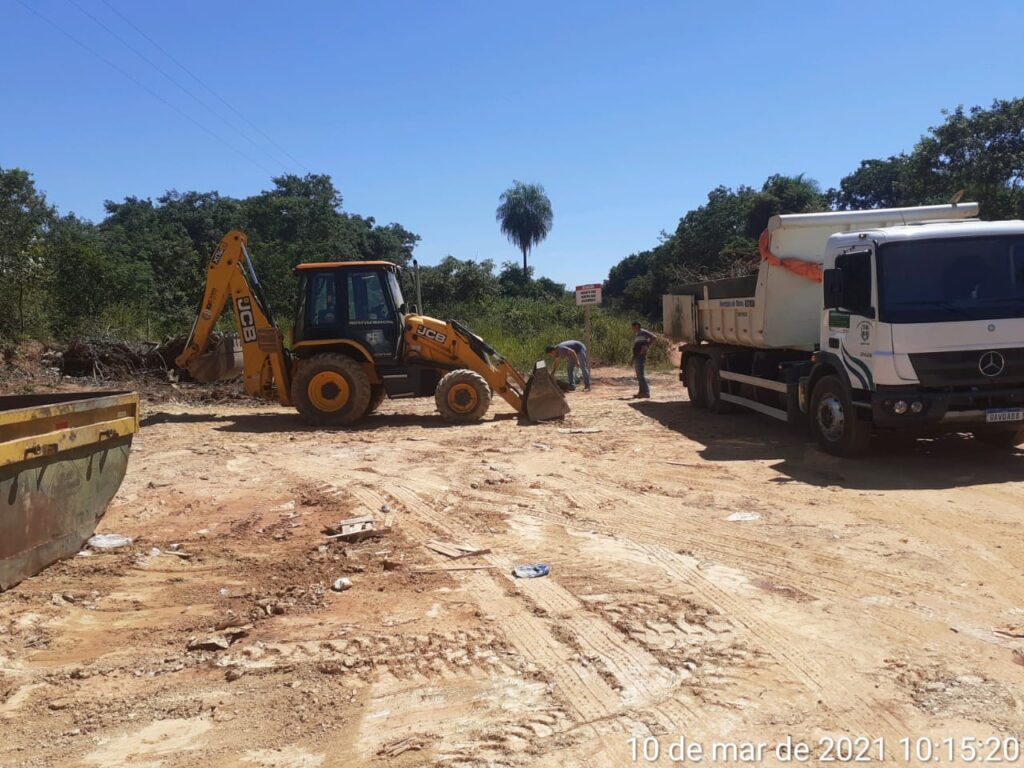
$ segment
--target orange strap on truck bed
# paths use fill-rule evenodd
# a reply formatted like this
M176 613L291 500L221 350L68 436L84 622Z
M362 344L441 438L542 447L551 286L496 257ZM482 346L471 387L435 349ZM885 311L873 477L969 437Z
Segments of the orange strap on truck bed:
M775 266L780 266L811 281L822 283L822 267L818 263L792 258L779 258L770 251L770 233L766 228L759 238L758 247L761 259Z

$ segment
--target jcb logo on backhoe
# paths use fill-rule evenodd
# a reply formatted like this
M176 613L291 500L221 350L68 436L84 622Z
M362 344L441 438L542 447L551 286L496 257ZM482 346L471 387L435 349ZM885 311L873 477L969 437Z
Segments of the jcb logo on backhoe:
M254 315L249 297L239 297L236 301L236 305L241 331L242 338L244 342L254 342L257 338Z
M416 335L424 337L440 344L444 344L446 340L446 334L440 333L428 328L425 326L421 326L417 328Z

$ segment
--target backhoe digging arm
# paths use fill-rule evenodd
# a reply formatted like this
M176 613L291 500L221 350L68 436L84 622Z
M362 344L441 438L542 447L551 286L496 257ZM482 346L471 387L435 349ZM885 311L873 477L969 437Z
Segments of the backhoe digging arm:
M176 359L176 364L187 371L197 380L206 382L235 377L240 362L244 373L244 387L249 394L266 399L275 399L284 405L291 405L290 384L290 368L283 345L283 335L275 324L263 296L246 248L247 238L243 233L232 229L222 240L209 262L204 297L185 349ZM210 343L215 326L229 300L234 312L240 338L226 337L211 350ZM240 354L234 346L240 343Z

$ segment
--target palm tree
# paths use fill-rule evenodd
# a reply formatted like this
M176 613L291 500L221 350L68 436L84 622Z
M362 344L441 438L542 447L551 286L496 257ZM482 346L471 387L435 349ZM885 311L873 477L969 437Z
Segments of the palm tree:
M523 252L523 272L527 273L527 258L532 247L543 241L550 232L553 221L552 207L542 185L514 181L513 186L502 193L496 213L496 219L500 224L501 231Z

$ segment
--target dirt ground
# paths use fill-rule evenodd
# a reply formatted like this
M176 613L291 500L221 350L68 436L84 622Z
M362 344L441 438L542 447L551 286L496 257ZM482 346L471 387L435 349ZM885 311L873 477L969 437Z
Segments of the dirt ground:
M657 764L752 765L817 764L838 737L865 738L869 757L907 766L902 738L976 738L984 758L994 741L1024 737L1024 452L1000 453L959 436L915 443L880 441L873 459L854 462L824 456L804 435L757 414L718 416L690 408L673 374L657 374L649 402L628 399L636 387L626 370L597 370L594 392L570 394L573 411L564 423L523 426L500 400L479 426L446 426L427 400L388 402L357 431L310 430L285 408L245 403L147 405L124 484L98 529L134 537L131 548L64 561L0 596L0 764L7 766L528 766L591 768ZM362 514L391 529L354 545L326 537L325 527ZM423 546L432 538L491 550L454 561ZM773 748L788 740L809 745L809 759L785 761ZM549 563L547 578L515 580L514 564ZM669 754L681 736L704 755L683 763ZM744 761L741 746L767 744L766 752ZM350 590L331 590L339 576L351 579ZM940 759L942 765L984 762Z

